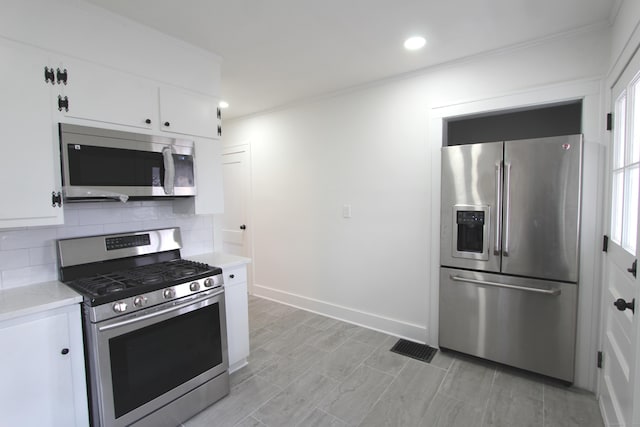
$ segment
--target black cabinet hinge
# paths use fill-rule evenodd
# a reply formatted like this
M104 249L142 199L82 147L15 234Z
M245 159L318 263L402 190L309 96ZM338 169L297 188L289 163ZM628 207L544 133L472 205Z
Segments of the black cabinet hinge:
M54 72L53 68L50 68L46 66L44 68L44 72L45 82L47 83L51 83L53 86L55 83L55 79Z
M63 97L59 95L58 98L58 110L61 111L64 109L67 113L69 110L69 101L67 96Z
M218 124L217 130L218 136L222 136L222 127L219 125Z
M608 245L609 239L607 235L605 235L603 236L603 240L602 251L604 252L608 252Z
M62 205L62 196L60 192L53 192L51 193L52 207L61 207Z
M602 351L598 351L597 354L597 368L602 368L603 366L603 353Z
M608 113L606 116L606 130L611 132L613 123L612 122L612 113Z
M66 68L62 70L59 68L57 68L56 73L57 83L67 85L68 73Z
M221 109L219 106L217 109L217 119L221 119L222 118L221 115Z

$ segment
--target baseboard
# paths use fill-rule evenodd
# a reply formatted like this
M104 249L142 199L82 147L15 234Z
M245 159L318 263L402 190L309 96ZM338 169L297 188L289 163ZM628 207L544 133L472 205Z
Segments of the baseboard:
M279 290L256 284L253 285L253 294L264 298L329 317L406 339L424 344L427 336L427 326L414 324L398 320L319 300Z

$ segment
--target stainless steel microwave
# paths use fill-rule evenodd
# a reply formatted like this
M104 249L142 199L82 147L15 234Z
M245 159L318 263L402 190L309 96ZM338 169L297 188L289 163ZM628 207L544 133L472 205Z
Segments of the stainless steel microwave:
M159 197L187 197L196 195L196 188L194 166L194 141L188 140L133 133L59 123L61 161L64 198L68 201L115 199L125 201L129 199L145 199Z

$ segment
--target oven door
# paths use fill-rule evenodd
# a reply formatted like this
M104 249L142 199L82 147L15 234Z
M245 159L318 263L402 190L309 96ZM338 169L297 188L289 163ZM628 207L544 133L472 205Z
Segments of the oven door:
M199 294L186 301L180 300L130 315L91 325L88 336L89 362L91 372L92 418L94 426L127 426L166 405L188 392L222 374L227 374L228 365L224 294L224 289Z

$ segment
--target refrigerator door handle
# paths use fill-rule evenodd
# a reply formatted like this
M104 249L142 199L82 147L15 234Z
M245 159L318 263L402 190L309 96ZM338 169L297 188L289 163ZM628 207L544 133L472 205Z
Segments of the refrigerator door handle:
M495 173L496 215L496 225L494 235L495 238L494 243L494 255L499 256L501 252L500 230L501 226L502 218L502 179L503 169L502 162L496 162L495 167Z
M518 290L552 296L557 296L561 294L561 289L542 289L527 287L512 285L507 284L474 279L466 278L459 276L450 275L451 280L458 282L462 282L481 285L504 288L509 289Z
M510 190L511 168L511 163L505 163L506 174L505 177L505 208L503 230L504 235L503 250L502 249L503 256L508 257L509 255L509 239L510 217Z

